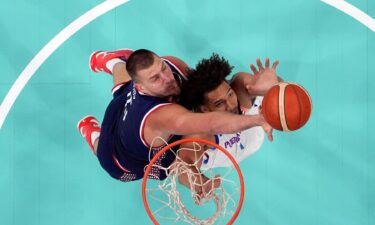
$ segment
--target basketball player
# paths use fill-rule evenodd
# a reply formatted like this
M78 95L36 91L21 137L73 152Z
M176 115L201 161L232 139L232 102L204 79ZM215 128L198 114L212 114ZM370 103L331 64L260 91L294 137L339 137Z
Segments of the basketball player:
M239 115L255 115L259 114L259 108L266 90L259 89L249 92L246 86L266 76L271 77L277 81L276 69L278 61L274 62L270 69L270 63L268 58L265 60L265 69L259 59L257 60L258 70L254 65L250 65L255 75L251 76L245 73L240 73L235 75L230 83L226 79L231 73L232 68L228 62L224 58L220 58L217 54L213 54L209 59L203 59L197 64L196 68L189 71L188 75L189 79L184 81L181 90L179 103L189 109L193 111L205 113L212 112L227 112ZM262 128L258 126L242 131L230 134L218 134L212 135L208 134L190 135L183 137L186 138L196 137L209 140L224 147L238 162L240 162L258 150L262 144L264 139L264 132ZM233 165L228 157L220 151L209 146L201 146L202 151L192 155L190 150L182 150L178 152L179 156L187 163L197 165L190 168L196 177L194 180L198 183L195 188L197 192L201 192L203 195L211 190L213 186L207 185L201 185L209 180L207 177L201 176L198 170L204 170L215 167L227 167ZM179 177L180 182L190 188L190 183L186 173ZM180 147L184 149L194 148L192 142ZM221 181L215 177L216 183ZM202 186L206 188L203 190L199 190Z
M96 72L103 71L114 76L115 86L112 91L114 96L106 111L101 129L97 120L91 116L85 118L79 122L78 127L93 151L97 156L103 168L113 177L122 181L131 181L141 179L144 174L144 168L149 164L149 159L167 144L160 139L165 139L169 144L181 138L181 135L191 135L197 133L207 133L212 135L218 133L233 133L260 125L272 140L272 129L265 121L261 115L236 115L225 112L193 113L173 102L180 93L179 83L185 79L188 68L184 62L174 57L160 57L148 50L142 49L134 52L130 50L122 50L111 52L95 52L90 58L91 69ZM175 156L170 150L156 163L166 168L174 161ZM156 170L151 173L151 178L158 179L163 179L167 176L163 170ZM252 87L262 86L255 82Z

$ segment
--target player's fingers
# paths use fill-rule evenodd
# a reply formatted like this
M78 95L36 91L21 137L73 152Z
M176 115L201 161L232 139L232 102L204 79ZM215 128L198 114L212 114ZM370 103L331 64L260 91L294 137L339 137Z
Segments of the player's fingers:
M196 205L201 205L201 200L204 196L201 194L199 194L195 196L194 201Z
M268 68L269 68L270 64L270 59L267 57L265 60L265 67Z
M267 133L269 141L272 142L273 141L273 137L272 130L274 129L270 129Z
M258 71L254 65L252 64L250 64L250 69L254 72L252 73L257 74L258 72Z
M272 68L272 70L276 70L277 65L278 67L279 61L277 60L273 63Z
M217 174L216 176L215 174L214 181L214 188L216 188L220 187L221 183L221 178L219 174Z
M221 178L217 179L215 181L215 188L216 188L220 187L222 180L221 182Z
M260 59L258 58L257 57L256 61L259 71L265 70L264 69L264 68Z

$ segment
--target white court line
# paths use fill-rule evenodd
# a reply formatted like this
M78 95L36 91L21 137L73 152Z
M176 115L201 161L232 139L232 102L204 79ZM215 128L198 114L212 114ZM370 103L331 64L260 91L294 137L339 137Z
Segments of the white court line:
M131 0L107 0L102 3L96 6L81 16L71 23L61 31L43 47L33 59L29 63L21 73L7 94L0 106L0 130L10 110L20 93L33 75L36 71L53 52L68 39L78 31L92 21L98 17L119 6Z
M323 2L336 8L352 17L364 25L374 32L375 32L375 19L371 17L364 12L347 2L343 0L320 0Z

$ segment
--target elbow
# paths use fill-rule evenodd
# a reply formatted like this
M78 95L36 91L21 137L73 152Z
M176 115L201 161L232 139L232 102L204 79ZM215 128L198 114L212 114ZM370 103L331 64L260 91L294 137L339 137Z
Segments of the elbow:
M238 85L243 83L244 81L245 80L246 80L249 75L250 77L250 74L245 72L239 72L234 75L233 76L230 83L232 84L230 85Z

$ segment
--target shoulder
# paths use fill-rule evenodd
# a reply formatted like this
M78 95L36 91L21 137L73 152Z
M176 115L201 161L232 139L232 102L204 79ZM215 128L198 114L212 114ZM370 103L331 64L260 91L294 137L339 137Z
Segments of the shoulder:
M177 104L173 103L168 103L164 104L160 104L148 112L146 116L147 118L147 125L153 129L156 130L162 130L167 131L172 133L179 129L181 129L182 124L184 124L184 121L187 121L187 117L190 112L181 106Z
M189 67L184 61L177 57L173 56L162 56L164 57L160 57L170 65L174 67L179 73L185 76L186 76L187 73L189 69Z

